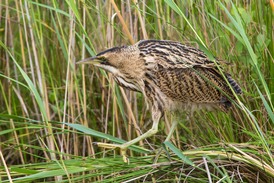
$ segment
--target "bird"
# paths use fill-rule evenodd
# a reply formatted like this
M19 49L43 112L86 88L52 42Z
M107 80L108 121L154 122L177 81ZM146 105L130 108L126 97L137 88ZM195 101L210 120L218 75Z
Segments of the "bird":
M115 81L121 86L130 90L141 92L144 96L146 102L149 106L151 111L151 115L153 123L151 129L136 138L122 144L97 143L98 147L111 148L120 148L124 162L130 162L126 155L126 151L128 147L136 143L157 133L160 120L165 112L176 111L189 111L191 112L202 109L210 110L215 109L219 109L226 112L232 105L232 101L236 100L234 96L242 93L241 87L237 83L230 74L224 71L220 64L221 61L217 59L211 59L202 51L194 47L183 44L179 42L168 40L141 40L133 45L113 47L99 53L95 56L87 58L78 62L78 64L92 64L96 67L100 68L112 74ZM173 120L170 131L165 141L169 141L177 125L177 120Z

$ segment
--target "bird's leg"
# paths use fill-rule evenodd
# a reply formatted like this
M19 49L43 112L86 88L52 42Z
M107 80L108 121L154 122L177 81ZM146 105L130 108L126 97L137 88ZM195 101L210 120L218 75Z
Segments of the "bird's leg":
M128 147L142 140L155 134L158 130L158 126L160 119L162 115L162 112L158 110L153 110L152 115L153 123L152 128L145 133L138 137L130 141L123 144L114 144L102 143L98 143L96 144L100 147L109 148L120 148L121 150L121 154L123 157L124 162L129 163L129 161L126 155L126 151Z

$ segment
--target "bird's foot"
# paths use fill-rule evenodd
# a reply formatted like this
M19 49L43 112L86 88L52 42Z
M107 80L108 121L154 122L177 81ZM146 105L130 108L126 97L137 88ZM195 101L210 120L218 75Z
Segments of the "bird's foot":
M110 149L114 149L119 148L121 150L121 154L123 158L123 161L128 164L129 164L129 158L128 158L126 153L127 149L127 147L122 146L124 145L118 144L113 144L105 143L97 142L93 144L97 145L99 147Z

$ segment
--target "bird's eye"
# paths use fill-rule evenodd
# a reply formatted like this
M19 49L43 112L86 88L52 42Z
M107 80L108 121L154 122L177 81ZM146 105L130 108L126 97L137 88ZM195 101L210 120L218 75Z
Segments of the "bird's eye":
M111 65L111 64L107 58L103 56L99 57L98 56L98 60L100 61L100 64L105 65Z
M107 62L107 59L106 58L102 56L103 57L98 57L99 60L103 62Z

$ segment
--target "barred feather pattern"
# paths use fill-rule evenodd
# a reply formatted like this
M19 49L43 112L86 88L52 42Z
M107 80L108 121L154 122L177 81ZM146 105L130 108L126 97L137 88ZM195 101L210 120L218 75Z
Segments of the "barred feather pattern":
M235 98L228 84L229 83L235 92L235 93L240 94L241 90L238 84L232 78L229 74L224 73L225 79L214 62L209 59L203 52L195 48L187 46L177 42L168 41L147 40L149 41L140 41L138 45L140 52L140 58L144 58L146 64L145 81L145 88L147 88L146 93L155 92L152 94L148 94L148 95L152 101L158 101L159 105L163 107L172 110L182 109L186 110L188 109L192 110L204 108L209 109L216 108L220 108L224 110L231 106L231 100ZM157 99L153 99L152 96L157 97ZM154 90L158 88L160 91Z
M142 92L145 96L146 100L154 107L161 111L170 110L176 110L180 109L187 110L203 109L204 108L209 109L218 107L225 110L231 106L231 100L235 99L231 87L237 95L242 92L240 87L232 77L227 73L220 71L217 66L218 62L211 61L201 50L172 41L147 40L143 40L131 46L116 47L97 54L99 60L101 58L106 60L98 66L113 73L116 81L119 85L132 90ZM111 67L116 69L109 69Z

